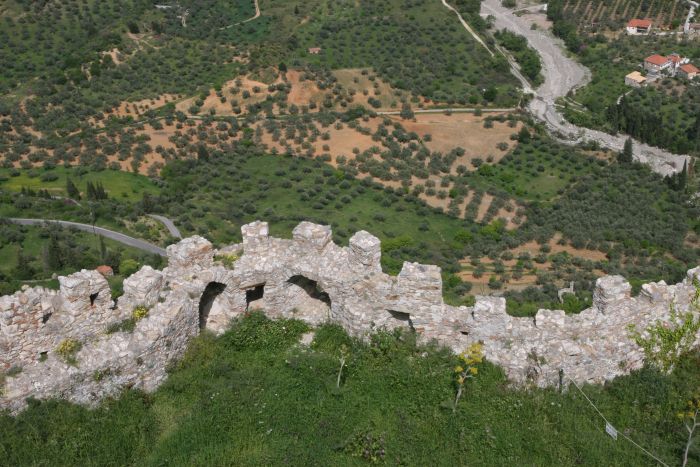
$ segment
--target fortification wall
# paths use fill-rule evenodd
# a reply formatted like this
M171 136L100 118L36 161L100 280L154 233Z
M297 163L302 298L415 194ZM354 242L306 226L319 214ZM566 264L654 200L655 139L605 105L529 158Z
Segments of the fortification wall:
M303 222L294 229L292 239L270 238L267 224L259 221L242 227L243 243L216 250L202 237L190 237L168 248L168 267L159 272L147 266L124 281L124 295L113 303L106 280L95 271L83 271L60 279L60 292L32 287L0 300L0 371L16 367L23 370L6 379L0 398L0 407L16 412L26 406L26 397L45 398L59 397L90 406L129 387L152 391L166 378L168 365L182 356L190 340L204 328L218 334L225 331L232 319L252 309L262 309L271 318L297 318L315 325L325 322L338 323L354 336L364 336L376 330L400 328L415 332L423 339L436 340L458 352L474 342L483 342L486 358L504 368L510 380L545 386L558 383L560 369L577 382L603 382L643 365L643 351L627 336L630 323L643 330L657 320L669 320L672 301L679 311L690 310L695 291L692 280L700 280L700 267L690 271L682 283L670 286L662 282L645 285L639 297L630 297L631 286L620 276L609 276L597 280L593 307L571 317L558 310L540 310L534 319L508 316L503 298L478 297L474 307L452 307L443 303L440 267L406 262L396 278L382 273L380 240L366 232L357 232L344 248L333 243L330 227ZM134 331L106 333L109 327L131 317L135 307L147 307L148 315L136 322ZM65 362L56 349L68 337L83 344L72 365Z

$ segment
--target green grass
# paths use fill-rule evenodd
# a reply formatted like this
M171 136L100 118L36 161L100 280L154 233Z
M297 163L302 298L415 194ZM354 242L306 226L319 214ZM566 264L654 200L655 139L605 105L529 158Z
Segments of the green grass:
M381 465L530 465L651 466L655 463L621 437L616 442L603 432L604 423L575 389L561 394L555 389L510 389L500 369L487 363L480 364L478 377L470 381L456 413L447 407L454 397L453 368L457 361L449 352L433 347L415 346L411 335L376 334L368 345L353 341L335 326L320 327L310 350L295 345L306 325L292 321L271 322L256 313L241 321L219 339L204 334L193 342L187 355L159 390L149 395L132 390L92 411L63 402L32 402L29 409L16 418L0 415L0 452L6 465L368 465L364 452L372 453ZM692 355L669 377L648 369L620 378L605 386L584 386L585 391L614 426L672 466L679 462L686 435L676 415L700 383L698 355ZM351 354L339 388L335 386L340 345L348 345ZM692 453L689 466L700 460L697 450Z
M534 139L530 141L520 143L513 151L496 164L492 165L482 165L476 173L470 176L477 186L481 185L485 188L496 187L517 198L528 201L550 201L562 195L566 189L578 181L581 177L595 172L598 165L604 166L605 164L560 145L550 144L539 139Z
M24 187L35 191L42 190L48 190L52 195L61 196L66 196L66 179L71 179L85 197L87 182L102 183L109 197L131 201L140 200L145 193L155 195L159 192L158 187L148 178L144 176L127 172L111 170L93 171L88 172L79 168L57 167L49 170L41 169L33 169L25 170L0 168L0 189L19 191ZM57 178L53 180L41 180L48 174L54 174Z

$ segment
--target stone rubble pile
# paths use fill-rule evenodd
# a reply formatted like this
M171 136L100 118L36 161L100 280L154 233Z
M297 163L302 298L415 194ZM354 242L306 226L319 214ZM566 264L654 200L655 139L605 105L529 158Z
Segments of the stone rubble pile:
M363 337L379 329L403 328L460 352L474 342L483 342L486 359L503 367L511 381L545 386L558 384L560 370L576 382L600 383L643 366L643 351L628 337L630 323L642 330L659 320L669 320L671 302L680 313L689 310L695 291L693 280L700 280L700 267L690 270L682 283L668 286L663 282L644 285L639 297L631 297L631 286L620 276L606 276L597 281L592 307L574 316L559 310L539 310L535 318L517 318L507 315L504 298L478 297L473 307L453 307L443 303L440 267L406 262L396 278L382 273L380 240L365 231L354 234L346 248L334 244L330 227L303 222L294 229L292 240L269 237L268 223L255 222L242 227L243 243L216 250L208 240L195 236L168 247L168 266L162 272L146 266L124 281L124 294L114 302L105 277L95 271L84 271L60 278L60 291L29 287L10 296L0 297L0 372L10 372L0 390L0 407L16 413L26 407L26 398L61 398L90 406L107 397L117 396L125 387L153 391L166 379L168 366L182 357L190 340L204 328L221 335L234 318L253 309L262 309L270 318L295 318L316 325L326 322L338 323L352 335ZM70 364L57 349L68 339L81 344ZM148 310L145 317L135 315L135 309ZM133 331L122 325L131 321Z

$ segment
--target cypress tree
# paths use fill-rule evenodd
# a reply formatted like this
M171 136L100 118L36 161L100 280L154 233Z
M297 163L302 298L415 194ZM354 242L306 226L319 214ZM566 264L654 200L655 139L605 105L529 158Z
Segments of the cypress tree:
M687 160L684 164L683 168L678 177L678 190L681 191L685 191L685 190L687 186L688 175L687 170Z
M618 159L620 163L631 163L633 160L633 146L632 139L628 138L624 144L623 152L619 154Z
M80 200L80 192L72 181L72 180L68 178L66 184L66 190L68 197L73 199Z
M62 249L60 244L56 235L52 234L46 249L45 258L46 265L48 270L55 271L60 270L63 266L62 253Z
M17 254L17 265L14 272L13 276L20 280L26 280L31 279L34 275L34 271L30 263L30 257L24 253L21 247Z
M96 199L96 194L94 185L89 181L87 183L87 188L86 190L87 194L87 199L92 200Z

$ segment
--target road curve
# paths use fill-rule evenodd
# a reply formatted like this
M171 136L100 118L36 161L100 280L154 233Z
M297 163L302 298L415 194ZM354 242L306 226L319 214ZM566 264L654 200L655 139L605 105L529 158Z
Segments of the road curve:
M236 23L223 27L219 28L219 30L223 30L252 21L260 17L261 15L261 11L259 5L259 0L254 0L255 11L256 11L254 16L245 20Z
M148 214L148 216L162 223L166 228L169 232L171 236L175 238L182 239L181 233L172 220L166 217L160 215L152 214Z
M129 246L152 254L156 254L162 256L166 256L166 250L162 248L142 240L128 236L122 233L103 228L85 224L68 221L44 219L10 218L3 218L6 220L15 224L32 226L37 225L52 224L57 224L66 227L74 228L83 231L93 233Z
M544 122L554 137L563 142L575 144L584 141L596 141L602 146L617 151L622 151L627 135L611 135L600 131L579 127L567 122L556 106L557 99L566 96L568 92L587 83L591 79L589 70L566 55L562 42L549 33L538 29L532 30L527 22L513 14L513 11L503 7L500 0L483 0L482 5L482 13L495 17L495 28L506 29L525 37L530 45L538 52L541 58L544 82L534 93L534 97L530 104L529 109L534 116ZM635 159L650 166L652 170L664 176L681 171L684 163L689 161L689 156L676 154L635 141L634 148Z

